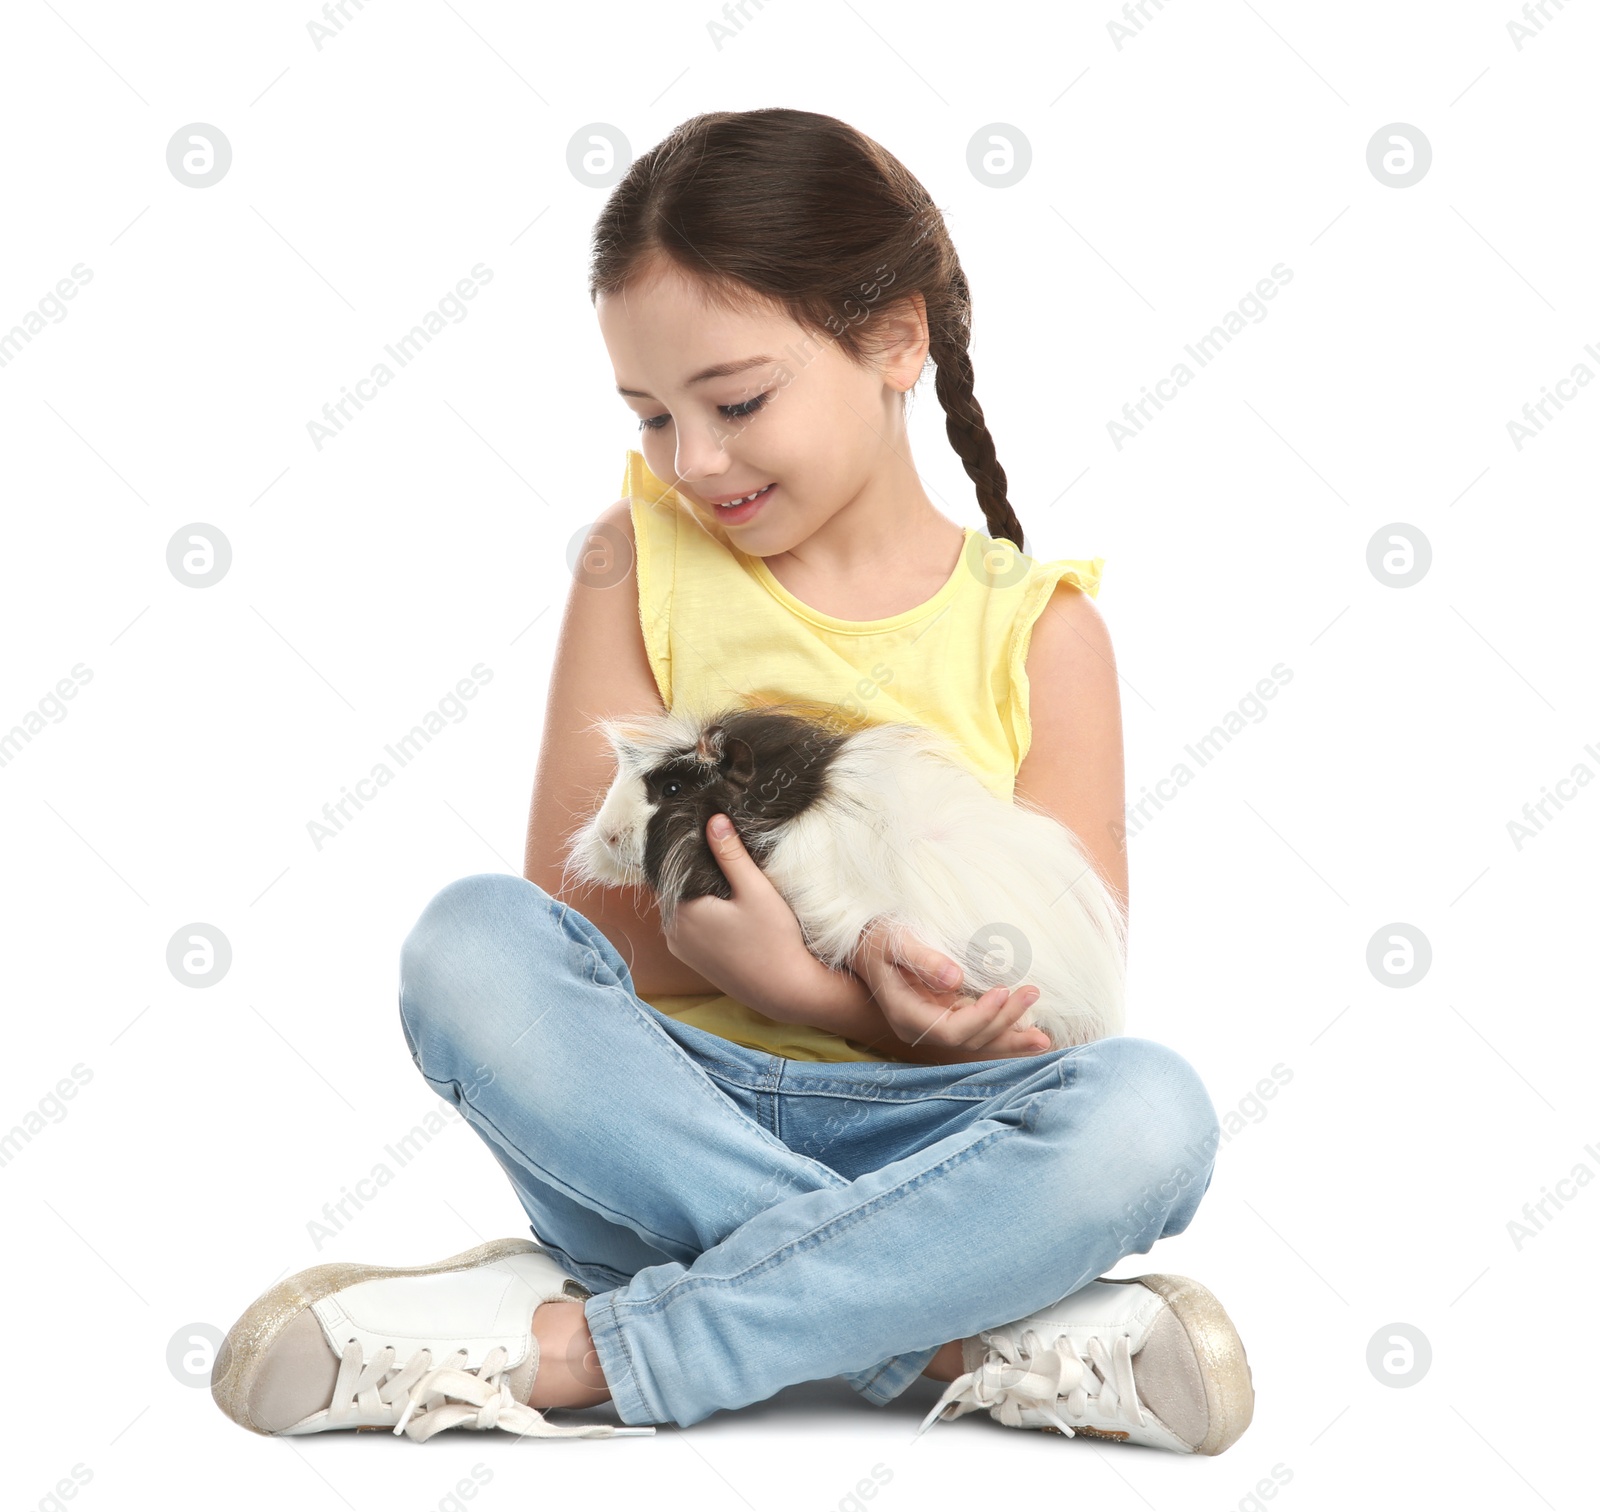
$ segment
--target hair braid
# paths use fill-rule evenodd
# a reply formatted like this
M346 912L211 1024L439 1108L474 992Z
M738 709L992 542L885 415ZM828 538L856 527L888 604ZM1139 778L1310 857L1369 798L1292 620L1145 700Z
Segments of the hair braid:
M946 415L946 432L976 490L991 536L1010 540L1020 551L1024 549L1024 532L1007 498L1007 477L997 458L996 447L974 393L974 377L969 348L971 309L968 285L952 247L948 302L936 322L930 322L930 353L936 365L935 392Z

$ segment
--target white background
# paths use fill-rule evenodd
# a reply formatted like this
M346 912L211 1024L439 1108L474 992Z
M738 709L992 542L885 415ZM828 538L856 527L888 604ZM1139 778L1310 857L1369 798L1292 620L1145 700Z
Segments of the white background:
M1103 1508L1239 1508L1279 1465L1278 1507L1581 1506L1587 1499L1597 1185L1582 1186L1519 1247L1507 1225L1578 1165L1600 1175L1591 922L1600 793L1584 785L1519 849L1507 825L1578 765L1600 772L1592 602L1597 390L1587 386L1519 450L1506 425L1600 345L1594 285L1597 13L1569 4L1517 48L1506 3L1169 3L1116 46L1111 3L967 13L877 0L772 1L718 48L710 0L547 10L485 0L373 0L318 50L311 5L23 3L5 14L0 332L25 319L80 262L93 278L0 372L0 731L22 721L79 662L93 678L1 771L7 1024L0 1130L22 1121L77 1064L91 1079L3 1168L8 1505L33 1508L80 1465L79 1506L439 1508L476 1464L486 1509L587 1502L829 1510L877 1463L891 1472L879 1508L1036 1495ZM976 382L1033 556L1106 557L1101 599L1122 674L1131 803L1281 662L1294 676L1239 737L1131 839L1134 987L1128 1032L1166 1041L1197 1065L1225 1119L1280 1062L1292 1078L1238 1122L1191 1229L1116 1269L1193 1274L1223 1299L1246 1341L1259 1400L1248 1434L1213 1461L1001 1429L979 1414L909 1442L932 1382L879 1410L832 1381L650 1438L552 1445L456 1431L421 1446L368 1434L274 1441L245 1434L167 1368L168 1343L196 1323L223 1330L276 1277L325 1259L423 1263L527 1225L494 1159L458 1121L320 1249L307 1226L437 1102L410 1064L395 1010L398 944L431 894L460 874L517 870L571 538L615 497L630 429L584 289L588 231L604 197L566 168L573 133L607 122L639 153L696 111L773 103L839 114L899 155L945 210L974 290ZM494 673L467 713L320 851L306 826L479 661ZM467 313L320 451L306 425L480 262L494 273ZM1120 450L1109 422L1280 262L1294 272L1266 313ZM929 373L914 407L914 453L931 494L957 523L983 521L944 431ZM215 987L185 987L166 967L168 939L197 920L226 934L234 963ZM180 185L165 162L169 138L196 121L228 136L233 166L213 188ZM168 540L197 521L228 536L232 570L202 591L168 571ZM1368 170L1368 140L1398 121L1432 142L1430 172L1398 189ZM1028 138L1030 172L999 190L968 170L968 141L993 122ZM1430 1341L1429 1373L1400 1390L1368 1370L1368 1341L1400 1322ZM1399 923L1427 937L1432 967L1404 989L1368 969L1369 942ZM1432 543L1427 575L1401 589L1368 568L1369 541L1398 524Z

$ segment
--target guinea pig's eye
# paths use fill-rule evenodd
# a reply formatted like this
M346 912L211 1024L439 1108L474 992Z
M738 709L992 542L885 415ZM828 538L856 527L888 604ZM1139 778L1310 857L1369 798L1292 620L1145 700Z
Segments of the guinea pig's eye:
M664 798L674 798L682 791L682 783L677 780L669 780L663 785L662 794Z

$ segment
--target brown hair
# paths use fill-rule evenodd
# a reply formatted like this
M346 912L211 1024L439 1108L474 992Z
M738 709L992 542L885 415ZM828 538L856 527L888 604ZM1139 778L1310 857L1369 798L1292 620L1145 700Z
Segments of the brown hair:
M751 291L781 305L800 326L832 338L858 363L870 351L875 299L890 290L890 302L920 291L925 301L938 399L945 412L947 433L977 491L990 535L1023 548L1023 531L1006 497L1007 481L974 393L969 344L971 305L968 284L941 214L920 182L885 148L835 117L794 109L766 108L740 112L711 112L692 117L634 162L608 198L593 233L589 296L618 294L654 261L662 258L705 283L710 298L735 308L751 304Z

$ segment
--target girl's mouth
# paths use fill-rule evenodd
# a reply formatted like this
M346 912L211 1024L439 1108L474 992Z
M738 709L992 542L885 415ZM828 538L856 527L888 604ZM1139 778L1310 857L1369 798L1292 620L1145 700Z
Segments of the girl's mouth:
M715 515L719 522L730 525L742 523L753 517L765 503L775 489L776 483L770 483L750 496L729 505L714 505Z

